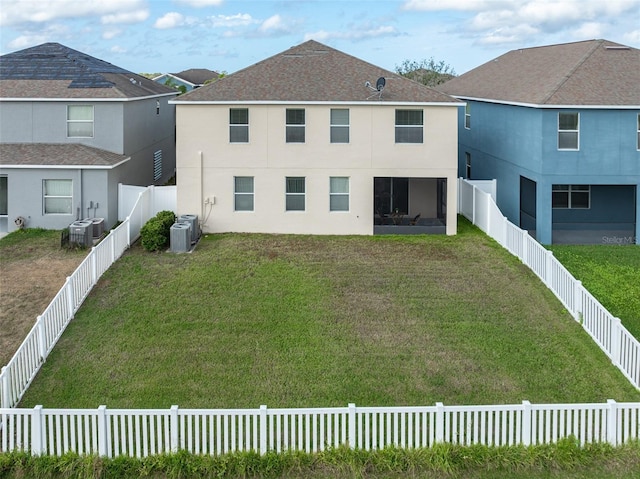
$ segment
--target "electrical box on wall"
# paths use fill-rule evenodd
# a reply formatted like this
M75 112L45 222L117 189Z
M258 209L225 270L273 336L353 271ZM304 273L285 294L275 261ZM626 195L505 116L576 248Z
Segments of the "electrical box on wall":
M205 199L205 204L214 205L215 203L216 197L214 196L210 196Z

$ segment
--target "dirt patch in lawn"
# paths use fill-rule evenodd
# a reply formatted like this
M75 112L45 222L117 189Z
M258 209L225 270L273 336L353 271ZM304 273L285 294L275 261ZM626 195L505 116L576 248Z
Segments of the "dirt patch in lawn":
M7 364L34 325L38 316L42 313L64 284L66 279L78 266L86 256L87 250L71 251L60 248L60 233L55 231L24 233L17 237L10 235L0 241L0 367Z

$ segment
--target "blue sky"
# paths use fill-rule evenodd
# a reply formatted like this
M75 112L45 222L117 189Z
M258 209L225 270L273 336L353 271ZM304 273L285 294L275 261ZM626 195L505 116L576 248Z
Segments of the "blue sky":
M231 73L311 38L392 71L405 59L418 61L432 57L437 61L443 60L461 74L510 50L527 47L602 38L640 48L640 0L371 0L365 1L288 0L0 0L0 55L46 42L58 42L135 72L177 72L190 68L204 68Z

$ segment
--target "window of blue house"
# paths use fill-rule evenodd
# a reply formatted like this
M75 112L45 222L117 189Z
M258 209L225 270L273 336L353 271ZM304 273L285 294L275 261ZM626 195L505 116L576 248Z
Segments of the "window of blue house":
M470 129L471 125L471 107L470 103L467 102L465 106L465 129Z
M558 112L558 150L579 150L579 113L575 112Z
M637 123L637 149L640 150L640 114L638 114Z
M552 207L559 209L586 209L590 208L590 185L577 185L555 184L552 187Z

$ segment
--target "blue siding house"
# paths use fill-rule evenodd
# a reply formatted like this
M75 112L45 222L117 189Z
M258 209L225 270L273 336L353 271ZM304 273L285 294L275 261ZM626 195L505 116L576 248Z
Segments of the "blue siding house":
M511 51L440 86L440 90L468 102L459 114L459 175L471 179L497 179L497 204L509 220L527 230L541 243L624 244L640 244L640 50L604 40L593 40Z

